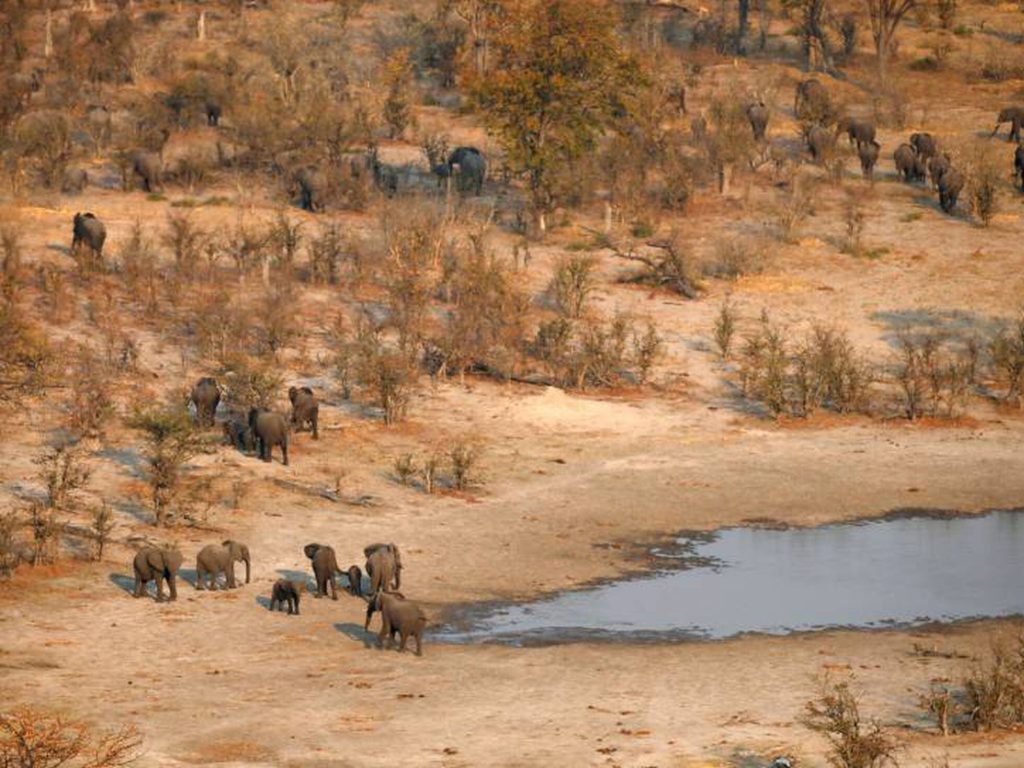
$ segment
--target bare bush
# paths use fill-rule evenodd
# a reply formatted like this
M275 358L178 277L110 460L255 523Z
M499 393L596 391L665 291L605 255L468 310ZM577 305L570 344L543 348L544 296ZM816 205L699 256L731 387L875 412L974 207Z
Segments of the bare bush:
M390 426L405 418L409 401L416 383L417 373L414 361L407 352L390 344L383 336L382 329L365 320L361 325L354 340L343 342L341 353L343 359L350 361L356 382L371 395L372 402L381 409L385 425Z
M176 268L180 275L190 278L195 275L198 263L205 246L207 235L194 221L191 211L175 212L171 211L167 217L168 230L163 239L166 246L172 251Z
M975 363L969 350L954 349L937 334L929 333L918 337L904 330L898 337L898 357L895 373L895 379L900 393L902 410L910 421L925 415L940 416L951 418L958 416L966 406L973 385Z
M775 215L779 236L782 241L789 243L794 242L798 228L806 219L814 213L814 201L816 193L816 179L805 172L796 172L791 177L775 206Z
M181 517L182 507L178 502L187 497L187 485L184 481L183 472L186 462L199 451L199 439L193 428L193 422L184 406L158 407L136 412L131 420L131 426L143 432L147 442L147 451L145 457L147 464L147 479L150 489L150 499L156 526L166 525Z
M462 492L478 482L477 473L477 468L480 456L478 447L461 441L453 445L448 454L451 465L452 488Z
M728 300L723 303L715 320L713 328L713 337L718 348L720 357L724 360L728 358L736 331L737 319Z
M39 468L39 477L46 489L45 506L49 509L65 509L75 493L87 485L92 471L84 464L84 452L79 446L69 443L63 443L49 449L34 461Z
M595 261L592 257L579 255L561 258L556 265L550 286L550 290L556 306L566 317L577 319L583 315L589 297L596 288Z
M112 511L107 504L103 503L92 510L91 530L94 546L94 559L102 561L106 546L111 539L111 535L115 527Z
M70 382L70 394L67 419L68 426L78 435L88 438L103 437L107 423L115 411L112 395L110 378L105 366L101 364L89 350L83 348L79 352L79 357Z
M247 413L250 408L272 408L278 395L282 390L284 379L278 368L271 363L236 355L228 362L226 376L228 382L226 399L230 406Z
M21 554L17 539L17 532L20 526L20 521L16 512L8 510L0 513L0 578L5 578L9 576L21 561Z
M1018 406L1022 406L1022 394L1024 394L1024 311L1021 311L1013 327L1001 329L989 347L993 364L1006 388L1004 399L1008 402L1017 402Z
M898 746L894 740L885 733L877 720L866 720L862 717L858 700L847 682L835 683L826 678L822 683L818 697L806 703L804 725L825 737L830 745L829 761L837 768L880 768L887 765L895 766Z
M32 566L55 563L60 552L60 538L66 527L66 521L60 519L57 508L51 508L39 503L33 503L29 510L29 522L32 533L33 544L32 557Z
M13 302L0 299L0 399L15 400L24 395L38 391L49 380L57 354L48 342L46 333L38 326Z
M982 731L1014 728L1024 725L1024 638L1019 637L1012 648L1000 643L994 647L991 661L970 671L964 680L964 703L970 727Z
M393 467L397 478L402 485L409 485L417 473L418 469L416 465L415 458L412 453L405 453L398 456L394 459Z
M141 753L142 737L134 726L126 726L118 730L96 733L83 723L67 719L60 715L52 715L26 707L19 707L0 714L0 766L13 768L116 768L129 765L137 760Z
M39 166L45 186L49 188L58 184L62 178L71 153L71 122L65 113L52 110L46 110L31 113L23 118L17 126L16 140L19 151L22 155L35 158Z

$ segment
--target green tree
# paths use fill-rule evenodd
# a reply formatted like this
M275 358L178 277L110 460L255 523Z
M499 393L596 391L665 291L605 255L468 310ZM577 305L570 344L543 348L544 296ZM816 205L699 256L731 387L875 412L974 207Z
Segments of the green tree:
M469 75L474 103L483 112L488 128L502 144L511 167L527 177L533 215L540 234L546 230L545 214L555 205L555 178L592 148L600 135L620 115L628 95L642 80L638 66L620 47L615 31L616 12L608 0L507 0L499 29L490 42L493 65L484 77Z

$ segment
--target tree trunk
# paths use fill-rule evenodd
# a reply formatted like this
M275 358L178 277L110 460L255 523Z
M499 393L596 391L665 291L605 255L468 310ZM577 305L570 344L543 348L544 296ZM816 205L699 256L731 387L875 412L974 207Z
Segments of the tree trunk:
M738 13L736 43L736 52L741 55L746 55L746 45L745 41L747 35L750 0L739 0L738 7Z
M200 41L205 41L206 37L206 22L205 24L206 15L206 11L200 11L197 22L197 39Z
M52 21L52 12L50 8L47 8L46 12L45 27L45 34L44 55L47 59L53 55L53 44Z
M767 0L758 0L759 30L759 38L758 45L760 51L765 51L769 24L769 13Z

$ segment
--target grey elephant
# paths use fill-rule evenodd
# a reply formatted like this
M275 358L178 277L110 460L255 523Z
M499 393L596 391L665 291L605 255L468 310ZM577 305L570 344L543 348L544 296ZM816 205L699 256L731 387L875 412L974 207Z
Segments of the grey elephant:
M996 135L1000 126L1004 123L1010 123L1011 128L1008 137L1008 141L1019 142L1021 126L1024 125L1024 107L1018 106L1012 106L1001 109L997 117L997 122L992 132L992 136Z
M752 129L753 137L756 142L762 142L765 138L766 130L770 115L768 108L763 102L759 101L746 105L745 112Z
M932 185L935 190L939 190L939 183L942 177L951 167L951 157L947 154L943 153L935 156L930 159L928 163L928 173Z
M1014 171L1015 177L1021 190L1024 191L1024 146L1018 145L1015 150L1014 155Z
M873 172L880 153L881 145L876 141L872 140L858 145L858 154L864 178L869 180L873 180Z
M194 385L190 394L190 400L195 406L197 414L197 422L199 426L212 426L215 421L215 416L221 397L221 391L216 380L210 377L202 377Z
M475 195L480 195L486 175L487 163L482 153L476 147L461 146L454 149L450 154L447 162L450 173L454 174L460 191L473 191Z
M245 453L251 453L255 450L253 434L244 415L239 413L232 413L223 424L224 439L226 443Z
M72 255L77 255L83 247L87 249L92 257L98 261L102 259L102 251L106 238L106 229L102 222L91 212L76 213L73 219L73 234L71 248Z
M163 188L163 162L160 153L149 151L140 151L135 153L132 159L132 173L141 179L144 191L151 193Z
M288 423L283 415L263 408L252 408L249 413L249 425L257 452L261 460L268 462L272 462L272 451L274 446L280 446L282 453L282 461L285 466L289 466L288 449L289 436L288 429Z
M77 194L82 192L88 184L88 175L84 168L68 168L64 173L61 188L62 192L66 194Z
M370 599L367 611L371 617L373 612L381 612L382 624L378 636L378 646L382 648L386 637L391 645L396 632L400 637L399 651L405 651L409 636L416 639L416 656L422 655L422 635L427 623L426 615L418 604L405 598L399 593L379 592Z
M922 160L926 161L937 154L938 150L937 142L931 134L926 132L919 132L911 134L909 141L910 145Z
M133 596L137 598L143 596L147 585L149 581L155 581L157 590L157 602L165 600L161 582L166 581L168 588L170 601L176 600L177 596L176 587L176 577L184 558L178 550L150 547L146 547L137 553L133 562L135 581Z
M379 158L377 146L371 146L367 153L367 160L375 185L389 198L393 198L398 192L398 172L391 166L382 162Z
M304 550L306 557L310 559L316 583L316 590L315 597L319 598L327 595L329 590L332 599L337 600L337 592L334 577L341 572L337 562L335 551L329 546L313 543L305 545Z
M204 110L208 126L215 127L219 126L222 113L222 107L217 101L207 101L204 107Z
M834 114L830 96L827 89L817 79L811 78L798 83L794 104L794 113L798 120L828 124L834 119Z
M196 589L200 590L207 588L213 590L217 589L217 578L219 574L224 573L226 578L226 588L232 589L237 587L234 571L234 562L244 562L246 571L245 580L246 585L250 582L250 572L251 562L249 548L243 543L228 539L219 544L212 544L205 547L198 553L196 561Z
M926 171L925 160L908 144L901 144L895 151L893 157L897 174L907 183L924 180Z
M850 144L860 146L861 144L873 142L876 137L876 128L872 122L851 117L846 117L837 122L837 138L841 133L846 133Z
M349 593L358 597L362 597L362 570L356 565L351 565L347 572L347 576L349 585Z
M944 173L939 181L939 193L940 205L943 211L948 214L952 213L956 206L958 197L964 186L965 181L962 173L955 168L951 168Z
M272 589L271 600L269 609L273 611L277 609L283 609L286 605L288 615L299 615L299 611L300 595L302 587L302 582L293 582L286 579L280 579L274 583Z
M833 133L822 126L817 124L810 127L806 134L806 140L808 148L813 160L817 163L823 162L834 146L835 142L835 137Z
M314 166L307 166L298 170L295 174L295 182L298 188L301 208L310 212L316 212L324 210L326 199L328 195L329 181L326 171Z
M400 590L402 565L399 551L396 545L392 544L375 543L364 548L364 554L366 558L365 569L371 581L370 595L381 591Z
M309 426L313 439L318 439L318 417L319 405L316 396L309 387L297 387L291 386L288 391L289 399L292 405L291 425L299 429Z

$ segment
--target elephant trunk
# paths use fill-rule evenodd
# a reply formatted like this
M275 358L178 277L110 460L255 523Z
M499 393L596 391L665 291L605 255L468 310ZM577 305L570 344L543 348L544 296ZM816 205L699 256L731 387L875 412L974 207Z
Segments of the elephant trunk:
M246 574L245 575L245 582L246 584L250 583L250 558L247 554L242 561L244 561Z

